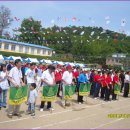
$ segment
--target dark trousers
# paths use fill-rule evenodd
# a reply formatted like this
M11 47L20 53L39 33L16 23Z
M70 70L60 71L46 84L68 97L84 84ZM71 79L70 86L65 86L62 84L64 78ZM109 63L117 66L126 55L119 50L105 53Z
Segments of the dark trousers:
M129 91L129 83L125 83L124 88L124 92L123 96L126 97L128 97Z
M79 93L79 87L77 88L78 92L78 96L77 101L82 103L83 101L83 96L80 96Z
M124 82L121 82L121 93L122 91L122 90L124 86Z
M92 82L91 88L90 91L90 95L94 95L95 83L96 82Z
M41 103L40 108L44 108L45 104L45 101L41 101ZM51 102L47 102L47 109L51 108Z
M99 97L103 99L105 97L106 85L105 87L101 87L101 97Z
M108 101L110 100L110 95L112 90L112 86L110 84L108 89L106 86L105 93L105 100Z
M114 87L112 90L112 100L116 100L117 96L118 95L114 93Z
M96 83L94 91L94 97L99 97L99 93L101 86L101 84L100 83Z
M57 96L60 96L60 93L62 86L61 87L62 83L61 81L57 81L56 84L58 84L58 89Z

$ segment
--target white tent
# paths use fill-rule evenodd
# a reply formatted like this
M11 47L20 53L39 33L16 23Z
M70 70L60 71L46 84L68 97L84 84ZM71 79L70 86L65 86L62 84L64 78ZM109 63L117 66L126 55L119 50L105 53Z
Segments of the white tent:
M32 62L36 63L40 63L39 62L36 58L28 58L24 60L26 61L30 61L32 64Z
M4 60L4 58L1 54L0 56L0 60Z
M15 61L16 59L20 59L22 62L22 58L19 56L20 57L10 56L7 58Z
M50 60L45 60L44 59L45 63L50 64L52 64L52 61Z

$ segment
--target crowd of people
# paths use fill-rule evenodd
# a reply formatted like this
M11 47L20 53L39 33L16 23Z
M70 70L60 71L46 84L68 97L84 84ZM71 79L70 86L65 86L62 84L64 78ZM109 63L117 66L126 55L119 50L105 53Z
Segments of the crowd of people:
M79 89L81 84L91 84L90 93L89 97L90 95L93 99L97 99L100 98L105 101L117 100L117 95L114 91L115 84L116 85L120 86L120 91L123 95L123 97L128 97L129 92L130 76L130 71L123 72L125 71L121 70L119 71L104 69L106 70L100 69L90 69L78 67L73 67L69 65L62 65L58 64L52 65L45 65L41 63L37 65L34 63L22 63L20 59L18 59L13 62L1 64L0 69L0 109L2 108L6 108L7 106L8 99L7 98L8 90L10 87L14 87L19 88L19 87L27 85L28 87L28 98L26 104L28 108L29 109L25 112L28 114L32 114L30 115L35 116L35 108L36 100L38 96L40 88L40 87L49 86L47 87L58 85L58 88L57 97L61 98L61 102L63 106L65 106L70 103L68 101L64 99L65 93L65 86L76 85L75 93L77 93L77 103L81 104L84 103L83 96L79 95ZM11 118L15 115L16 116L21 117L20 110L21 105L10 105L9 103L8 110L8 117ZM54 110L53 106L51 101L47 101L47 109L50 110ZM41 101L41 103L39 109L40 111L44 111L45 105L45 101Z

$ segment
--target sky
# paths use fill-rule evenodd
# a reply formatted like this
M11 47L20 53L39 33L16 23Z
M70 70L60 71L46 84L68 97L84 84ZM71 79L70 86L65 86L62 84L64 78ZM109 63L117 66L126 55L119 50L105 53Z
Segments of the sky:
M43 27L51 27L55 24L59 26L67 26L71 25L82 26L94 26L103 27L104 29L108 29L119 32L120 30L124 30L127 35L130 35L130 1L11 1L13 2L5 1L0 1L0 5L3 5L7 7L11 10L11 14L13 18L16 17L20 19L18 22L15 19L7 30L12 33L12 29L20 27L21 23L24 18L29 18L31 15L34 19L42 21L41 22ZM125 19L125 26L121 26L121 21L124 21L123 19ZM72 21L72 18L76 17L76 21ZM60 17L59 21L58 17ZM108 25L107 23L108 20Z

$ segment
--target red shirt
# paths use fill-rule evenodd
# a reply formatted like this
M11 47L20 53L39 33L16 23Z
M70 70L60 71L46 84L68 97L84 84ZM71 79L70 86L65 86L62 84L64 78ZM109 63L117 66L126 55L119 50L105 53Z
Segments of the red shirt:
M106 78L104 74L102 77L101 75L102 80L101 81L102 87L106 87L107 85L106 79L107 77Z
M80 73L78 72L80 71L75 71L74 73L74 77L77 79Z
M119 82L119 78L116 74L113 78L113 86L115 86L115 84Z
M102 82L98 80L102 77L98 74L97 73L94 77L94 82L95 82L101 83Z
M61 81L62 79L62 75L60 71L56 70L55 73L55 79L56 83L57 81Z
M112 80L111 76L107 76L106 81L108 85L112 84Z

